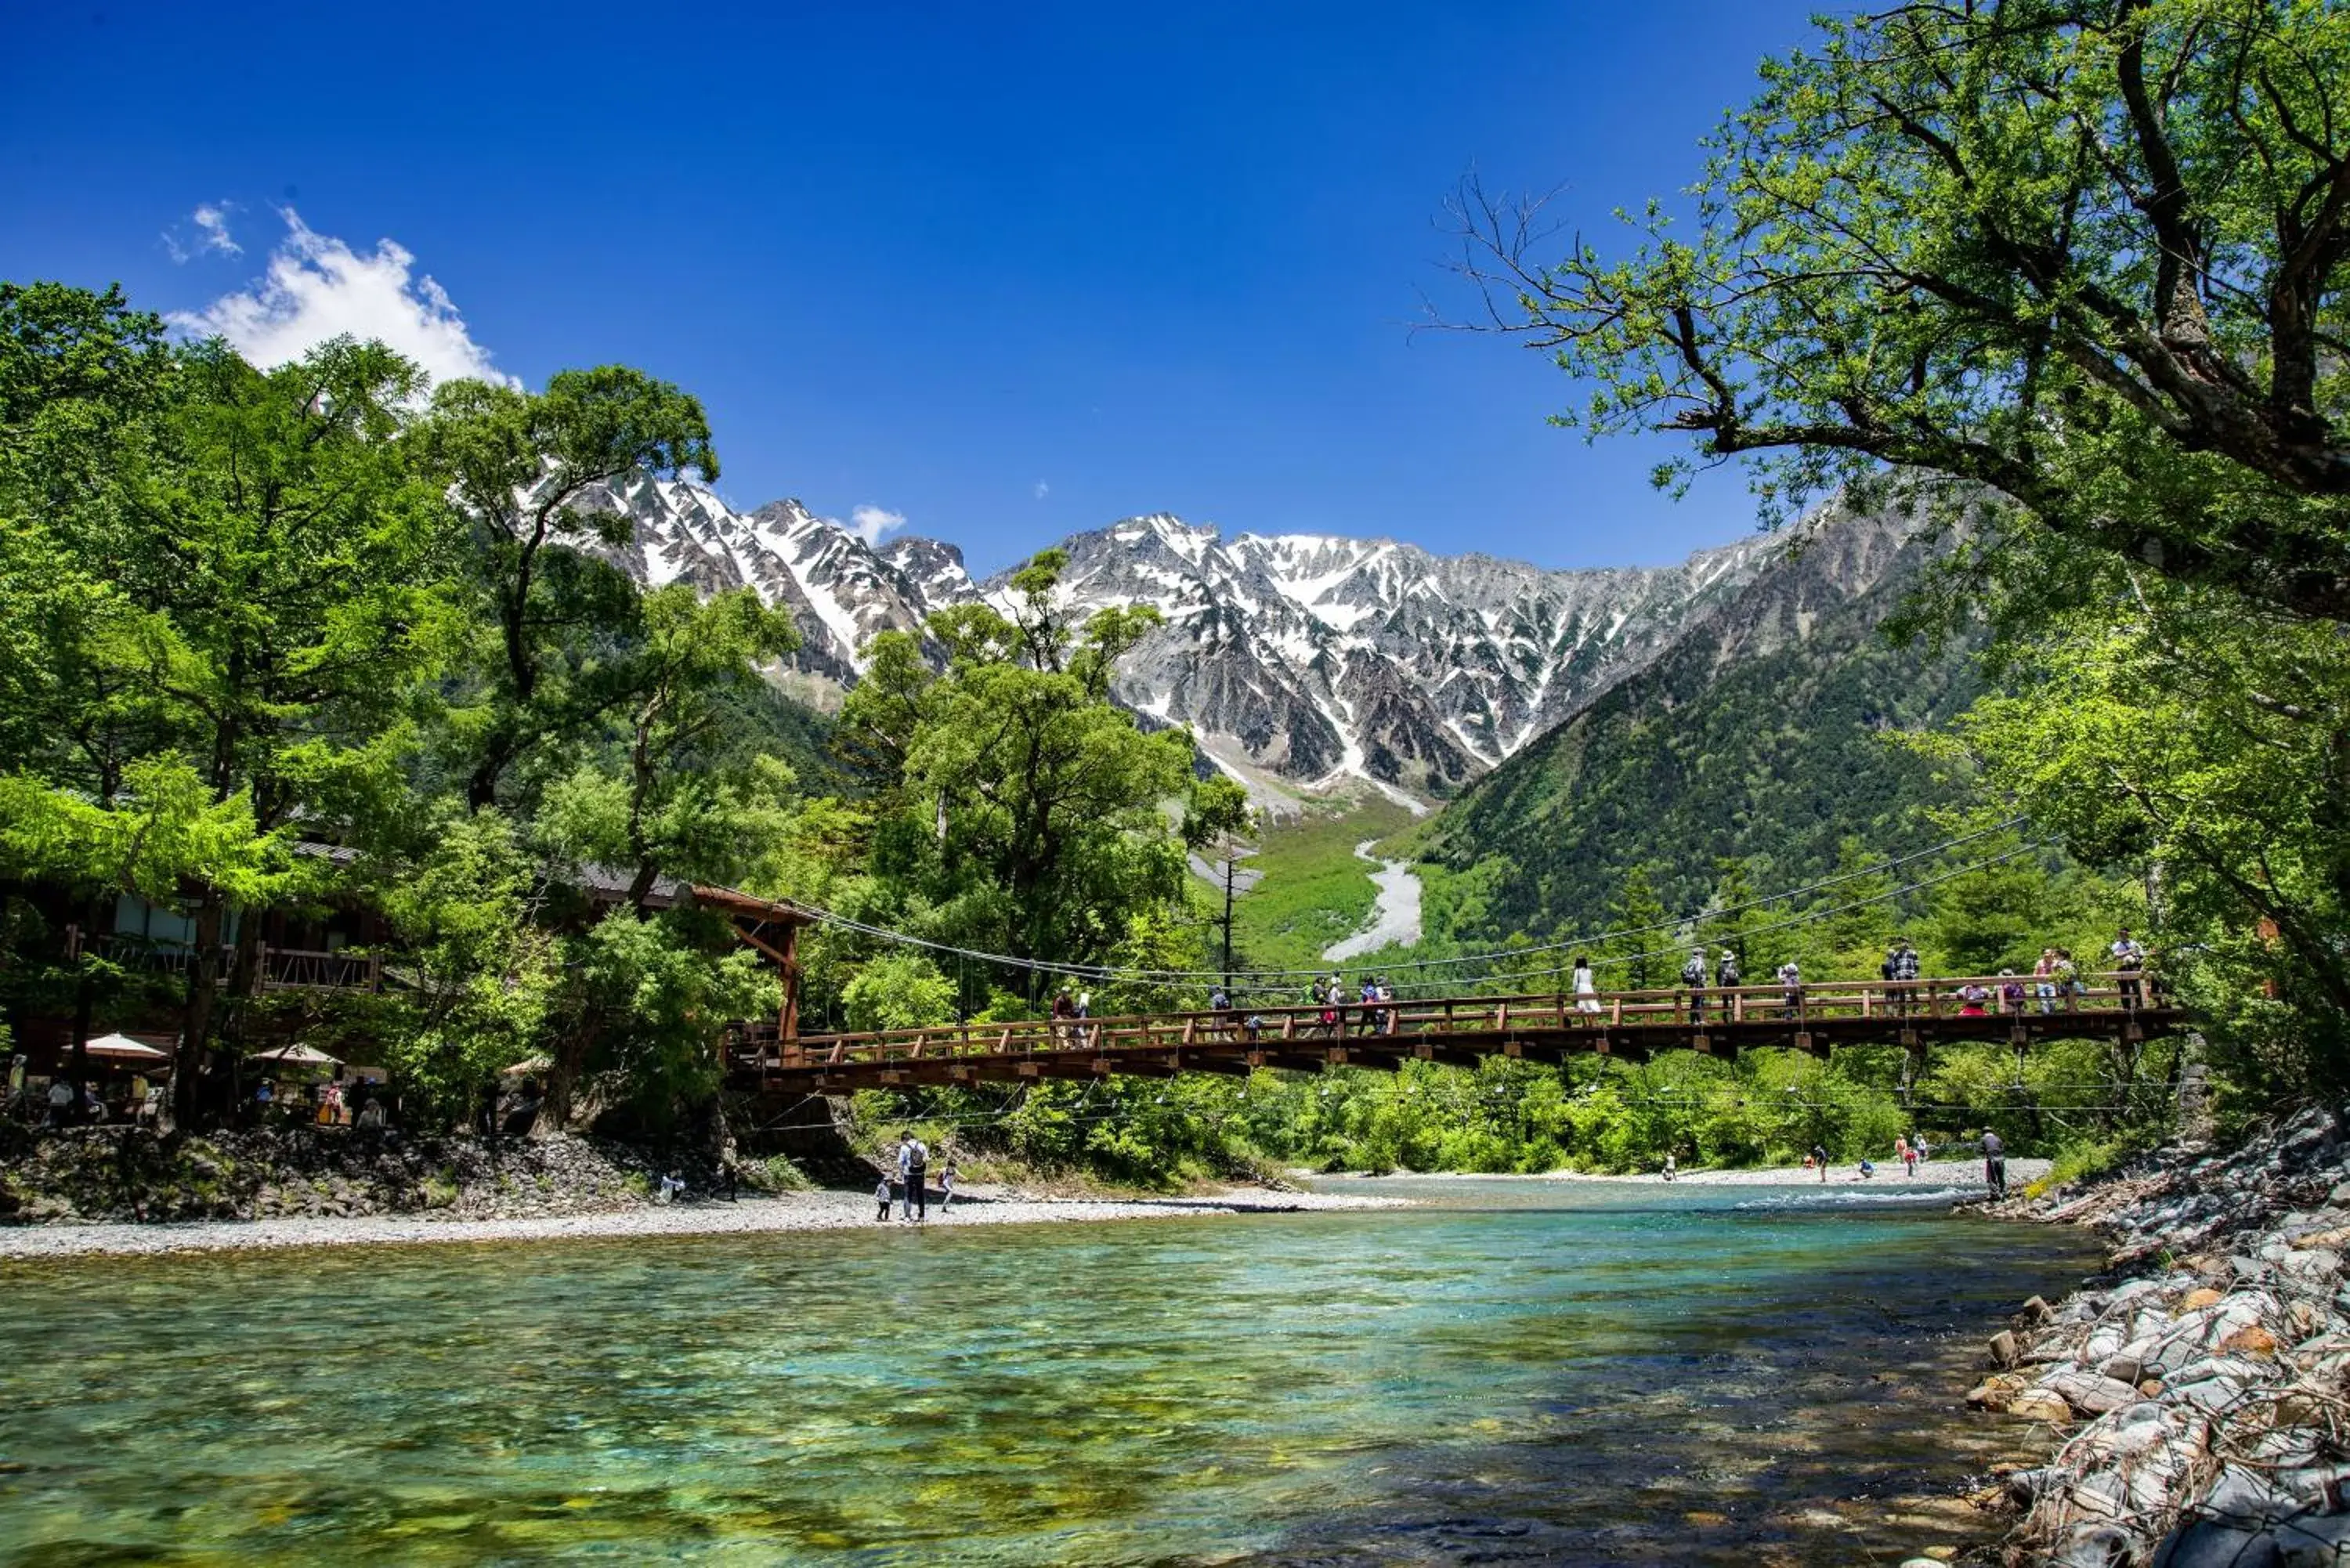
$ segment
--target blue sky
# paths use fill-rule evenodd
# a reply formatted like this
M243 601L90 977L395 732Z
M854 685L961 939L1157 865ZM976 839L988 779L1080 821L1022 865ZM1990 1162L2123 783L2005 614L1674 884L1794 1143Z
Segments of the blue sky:
M451 365L483 364L533 384L563 366L629 361L699 393L713 417L728 499L743 505L795 494L819 513L951 538L988 570L1072 532L1150 510L1238 530L1373 534L1565 566L1665 562L1751 527L1752 502L1735 472L1711 473L1679 504L1648 489L1658 442L1586 444L1543 421L1575 390L1538 356L1498 338L1410 332L1425 295L1466 311L1437 214L1464 172L1514 191L1563 185L1555 210L1588 227L1694 176L1698 138L1751 89L1756 60L1802 40L1809 5L1775 0L1141 6L784 5L756 7L151 5L87 0L18 14L0 71L0 276L123 282L140 304L233 327L266 349L324 326L390 324Z

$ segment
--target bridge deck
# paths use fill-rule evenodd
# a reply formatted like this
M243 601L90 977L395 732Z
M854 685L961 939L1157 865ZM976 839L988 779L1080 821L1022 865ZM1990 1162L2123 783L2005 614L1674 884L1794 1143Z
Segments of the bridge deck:
M1581 1004L1570 994L1443 999L1071 1020L968 1024L782 1040L774 1028L739 1027L727 1044L729 1084L766 1092L842 1093L866 1088L1116 1075L1165 1076L1191 1071L1243 1074L1263 1066L1315 1071L1337 1064L1391 1068L1413 1059L1470 1065L1492 1055L1555 1063L1579 1052L1637 1060L1673 1048L1729 1056L1756 1047L1791 1047L1825 1054L1835 1044L1926 1045L1960 1041L2007 1043L2021 1050L2054 1038L2142 1038L2180 1028L2184 1015L2149 993L2133 998L2115 977L2046 1003L2028 990L2020 1012L2001 1006L1997 977L1836 983L1806 986L1792 1001L1780 986L1619 992ZM1957 992L1970 983L1991 989L1981 1011L1970 1011Z

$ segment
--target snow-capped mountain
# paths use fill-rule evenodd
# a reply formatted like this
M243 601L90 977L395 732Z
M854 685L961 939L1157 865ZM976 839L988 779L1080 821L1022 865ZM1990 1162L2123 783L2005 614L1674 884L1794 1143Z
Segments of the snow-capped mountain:
M1733 593L1785 545L1758 538L1700 554L1677 568L1555 572L1478 555L1438 556L1409 544L1321 535L1234 535L1155 514L1070 538L1063 591L1076 607L1146 602L1160 609L1167 623L1122 664L1117 691L1143 712L1195 727L1204 747L1229 768L1264 768L1296 782L1330 783L1349 775L1440 794L1506 757L1647 661L1689 620ZM1000 599L1000 578L983 586Z
M1732 598L1786 550L1785 541L1754 536L1664 568L1554 572L1478 555L1439 556L1409 544L1332 536L1233 535L1152 514L1071 537L1061 594L1073 611L1139 602L1159 607L1166 623L1123 661L1115 687L1121 701L1163 722L1191 724L1205 752L1233 774L1289 786L1335 785L1354 777L1389 790L1442 795L1509 756L1652 660L1678 634ZM630 517L635 537L610 558L649 586L686 579L706 591L747 586L795 616L806 642L796 659L803 670L843 687L858 679L865 643L881 629L918 630L929 612L978 597L1008 606L1008 573L974 584L953 545L911 536L876 545L786 500L743 514L692 483L640 480L588 501Z

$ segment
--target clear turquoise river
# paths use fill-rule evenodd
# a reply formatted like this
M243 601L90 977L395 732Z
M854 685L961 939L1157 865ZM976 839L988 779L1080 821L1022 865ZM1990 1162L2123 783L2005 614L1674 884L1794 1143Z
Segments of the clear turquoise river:
M2028 1431L1960 1405L1994 1318L2096 1265L2082 1237L1826 1193L1419 1179L1363 1185L1429 1200L1413 1210L990 1227L0 1263L0 1562L35 1565L617 1563L918 1564L1857 1563L1994 1538L2001 1526L1958 1499L1995 1460L2028 1455Z

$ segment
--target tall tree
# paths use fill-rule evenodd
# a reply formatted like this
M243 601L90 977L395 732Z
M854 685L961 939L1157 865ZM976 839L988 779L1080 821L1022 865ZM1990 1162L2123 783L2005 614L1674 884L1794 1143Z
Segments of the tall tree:
M636 596L626 576L591 554L594 546L627 545L633 525L610 504L609 487L635 479L692 472L713 480L719 472L705 414L694 397L625 366L556 372L542 394L473 380L451 382L437 391L421 439L434 470L443 476L474 527L472 571L489 621L490 644L481 660L484 689L472 724L467 794L475 810L494 803L517 763L582 724L573 708L595 700L572 679L596 639L629 618Z
M842 731L887 774L875 835L874 869L880 879L909 893L943 929L1014 956L1105 961L1143 910L1184 898L1183 841L1159 807L1194 795L1190 738L1180 732L1148 734L1109 700L1113 665L1157 620L1149 608L1103 610L1073 627L1057 604L1057 580L1066 557L1046 551L1014 576L1014 612L1008 617L985 605L959 606L931 617L927 630L948 657L945 674L932 675L906 633L882 633L869 652L883 679L860 683L843 706ZM1212 832L1232 805L1221 791L1200 797L1190 815L1201 833Z
M138 590L160 614L148 651L151 675L216 801L246 798L258 829L275 833L303 818L309 828L364 832L396 814L417 680L434 665L448 635L451 531L449 507L400 435L421 374L382 345L338 339L276 370L258 371L218 341L190 350L169 430L176 458L171 479L142 499L137 516L155 565ZM176 1092L183 1114L194 1109L195 1062L213 1040L215 1000L249 998L258 987L259 909L244 909L224 987L220 961L235 900L228 886L200 881L192 907L194 949Z
M1534 214L1464 192L1465 269L1487 285L1492 325L1520 333L1597 390L1567 421L1598 431L1649 427L1689 434L1694 450L1659 474L1675 483L1697 462L1756 452L1766 494L1780 504L1889 473L1951 482L1970 504L1989 486L2022 507L1997 514L2189 585L2217 586L2295 616L2350 620L2350 11L2302 0L1923 0L1822 26L1818 45L1765 65L1761 93L1715 136L1687 233L1653 203L1620 259L1577 235L1558 254Z

